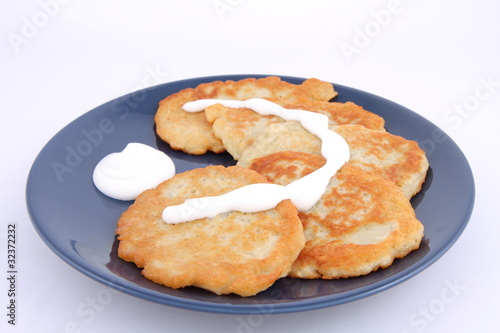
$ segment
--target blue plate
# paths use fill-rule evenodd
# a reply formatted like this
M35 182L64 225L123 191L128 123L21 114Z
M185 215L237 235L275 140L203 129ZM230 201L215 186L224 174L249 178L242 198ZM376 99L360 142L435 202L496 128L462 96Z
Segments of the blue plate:
M340 304L366 297L396 285L417 274L439 259L453 244L464 230L473 208L475 190L472 172L464 155L454 142L436 126L414 112L383 98L351 88L334 84L339 94L335 101L352 101L383 117L388 131L418 142L428 155L430 169L422 191L411 200L417 216L425 226L425 237L420 248L402 259L396 260L392 266L361 277L338 280L309 280L282 278L267 290L253 297L243 298L233 295L218 296L206 291L192 287L175 290L154 283L144 278L136 266L117 258L116 221L132 202L117 201L103 195L93 186L92 173L97 163L109 153L120 151L130 142L140 142L162 150L172 157L178 172L213 164L232 165L235 161L227 154L208 154L200 156L192 156L173 150L155 135L153 118L159 101L168 95L185 88L216 80L237 80L249 77L262 77L266 75L231 75L197 78L168 83L135 92L106 103L83 115L65 127L48 142L34 162L27 181L27 205L34 227L48 246L67 263L88 276L106 285L147 300L176 307L210 312L247 314L292 312L316 309ZM281 77L292 83L299 84L305 79L293 77Z

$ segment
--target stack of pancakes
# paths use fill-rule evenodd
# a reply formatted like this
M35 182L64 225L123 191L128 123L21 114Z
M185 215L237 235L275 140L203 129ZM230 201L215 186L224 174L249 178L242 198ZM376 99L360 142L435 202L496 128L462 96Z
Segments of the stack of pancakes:
M161 101L155 119L157 134L174 148L196 156L210 151L219 152L228 151L238 163L234 167L211 166L178 174L153 189L143 192L118 221L119 256L143 269L144 277L173 288L197 286L219 294L234 293L243 296L250 296L266 289L281 277L336 279L363 275L392 264L394 258L401 258L418 248L423 237L423 226L417 219L409 200L420 190L428 169L427 158L416 142L388 133L384 128L384 119L351 102L344 103L328 102L337 95L332 84L315 79L309 79L298 85L287 83L276 77L207 83L175 93ZM199 113L187 113L181 108L187 102L208 98L245 100L251 98L264 98L290 109L299 109L328 115L330 129L343 137L350 147L350 159L331 179L323 196L312 208L299 213L290 200L284 200L274 208L264 212L246 213L234 211L179 224L167 224L161 219L164 207L181 204L185 199L221 195L248 184L261 183L288 184L322 167L325 161L320 152L321 141L295 121L287 121L275 116L262 116L249 109L235 109L216 104Z

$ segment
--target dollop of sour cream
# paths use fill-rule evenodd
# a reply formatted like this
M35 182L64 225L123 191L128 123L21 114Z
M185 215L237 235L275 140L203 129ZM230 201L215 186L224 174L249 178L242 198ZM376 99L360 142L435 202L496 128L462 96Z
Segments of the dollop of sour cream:
M93 181L98 190L104 194L112 198L125 201L130 200L135 200L139 194L145 190L150 189L155 187L165 180L171 178L175 173L175 165L168 155L150 146L140 143L129 143L123 151L112 153L104 157L96 166L93 173Z
M233 211L248 213L263 211L273 208L283 200L290 198L299 211L307 211L321 198L332 176L349 160L350 154L347 142L339 135L328 128L328 117L322 114L301 110L285 109L279 105L263 99L256 98L243 101L231 100L205 99L186 103L182 108L188 112L199 112L212 105L219 104L232 108L248 108L262 115L276 115L287 121L294 120L299 121L305 129L320 138L322 142L321 152L327 163L319 169L285 186L274 184L254 184L242 187L223 195L193 199L189 199L179 205L166 207L161 215L165 222L171 224L185 222L206 217L213 217L218 214Z

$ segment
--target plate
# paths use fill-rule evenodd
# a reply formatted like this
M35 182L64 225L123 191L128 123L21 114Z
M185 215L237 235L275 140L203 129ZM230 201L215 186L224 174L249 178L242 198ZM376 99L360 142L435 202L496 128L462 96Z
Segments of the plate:
M381 97L345 86L333 84L339 94L335 101L343 102L352 101L383 117L389 132L419 142L429 158L430 168L423 190L411 200L418 218L425 225L425 236L420 248L402 259L398 259L389 267L361 277L338 280L308 280L285 278L278 280L273 286L253 297L244 298L234 295L219 296L194 287L175 290L154 283L144 278L136 266L117 258L116 221L132 202L123 202L106 197L95 188L92 181L92 170L102 158L110 153L120 151L130 142L140 142L162 150L172 157L178 172L214 164L231 165L235 163L229 154L208 154L200 156L192 156L173 150L155 135L153 118L159 101L168 95L185 88L216 80L238 80L248 77L263 77L268 75L231 75L196 78L168 83L137 91L104 104L88 112L67 125L50 140L35 159L28 177L26 191L27 204L32 223L42 239L59 257L82 273L108 286L137 297L166 305L207 312L248 314L281 313L310 310L337 305L369 296L394 286L416 275L440 258L456 241L466 226L472 211L475 191L473 176L467 160L457 145L439 128L413 111ZM304 78L281 76L283 80L299 85Z

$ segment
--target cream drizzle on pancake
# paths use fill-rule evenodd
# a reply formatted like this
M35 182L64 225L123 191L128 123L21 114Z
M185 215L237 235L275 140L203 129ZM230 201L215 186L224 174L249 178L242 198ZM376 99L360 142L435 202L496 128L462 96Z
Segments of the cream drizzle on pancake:
M338 134L328 129L328 117L322 114L301 110L286 109L265 99L254 98L245 101L212 99L205 99L186 103L182 108L188 112L200 112L209 106L219 104L232 108L248 108L262 115L276 115L287 121L299 121L306 130L319 137L322 141L321 152L326 161L325 165L312 173L285 186L274 184L254 184L237 189L224 195L191 199L187 199L183 204L166 207L162 215L164 222L172 224L186 222L235 210L245 213L250 213L267 210L273 208L283 200L290 198L299 211L307 211L321 198L331 178L349 159L350 153L347 142Z

